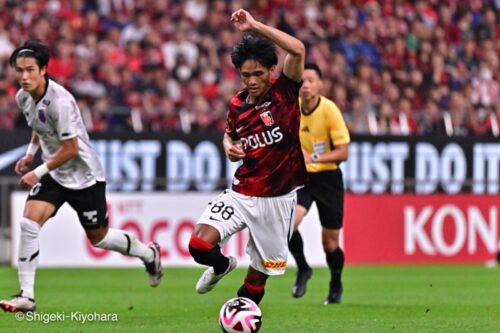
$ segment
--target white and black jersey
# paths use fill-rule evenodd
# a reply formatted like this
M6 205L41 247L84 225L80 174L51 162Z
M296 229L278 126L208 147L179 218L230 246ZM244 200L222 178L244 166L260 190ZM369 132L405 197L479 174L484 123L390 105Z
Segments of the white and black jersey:
M64 87L51 80L48 80L46 91L38 101L34 100L29 93L21 89L16 96L16 100L29 125L39 138L42 151L42 159L46 162L60 149L62 141L77 137L78 139L79 151L77 156L61 165L56 169L50 171L50 176L61 185L70 189L82 189L90 187L98 181L105 181L105 173L95 151L92 147L78 107L74 98Z

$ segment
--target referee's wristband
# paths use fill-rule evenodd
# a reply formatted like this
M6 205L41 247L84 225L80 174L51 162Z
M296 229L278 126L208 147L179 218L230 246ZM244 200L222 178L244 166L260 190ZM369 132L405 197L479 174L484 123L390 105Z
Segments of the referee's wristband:
M33 170L34 174L40 179L49 172L49 169L46 163L43 163Z
M40 146L38 144L31 142L30 142L28 146L26 154L28 154L34 156L37 152Z
M312 154L311 155L311 161L315 163L319 161L319 155L318 153L314 153Z

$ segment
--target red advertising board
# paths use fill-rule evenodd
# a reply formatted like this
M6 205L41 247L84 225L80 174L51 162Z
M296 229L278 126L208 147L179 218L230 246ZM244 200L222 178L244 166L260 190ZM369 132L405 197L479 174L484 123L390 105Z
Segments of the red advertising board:
M431 195L427 196L411 195L347 195L345 204L344 245L347 262L352 264L409 263L474 263L483 262L493 258L499 249L500 237L499 224L500 196L474 195Z

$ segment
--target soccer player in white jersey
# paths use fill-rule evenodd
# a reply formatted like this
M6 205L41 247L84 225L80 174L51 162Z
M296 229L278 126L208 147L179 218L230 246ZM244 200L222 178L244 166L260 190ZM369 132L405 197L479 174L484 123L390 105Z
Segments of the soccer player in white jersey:
M55 215L59 208L66 202L75 210L90 242L96 247L116 251L126 255L140 258L145 264L151 286L156 287L163 276L159 245L153 242L146 246L133 235L118 229L108 228L104 171L90 142L81 115L74 98L65 88L48 78L47 70L50 54L47 46L36 40L29 40L14 51L10 58L10 65L15 68L16 78L21 87L16 96L17 103L33 132L27 152L16 164L15 170L21 177L19 184L30 189L20 226L21 226L18 265L20 292L8 300L0 300L0 307L9 312L26 312L35 311L34 284L39 252L39 243L38 238L41 228L48 219ZM31 170L30 166L40 146L44 163Z

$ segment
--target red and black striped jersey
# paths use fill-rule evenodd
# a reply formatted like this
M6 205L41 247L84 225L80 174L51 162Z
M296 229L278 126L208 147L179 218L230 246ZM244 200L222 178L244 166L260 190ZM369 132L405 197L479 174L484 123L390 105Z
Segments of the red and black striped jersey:
M233 182L232 189L237 192L250 196L267 197L279 196L288 193L304 184L307 179L307 175L299 137L300 113L298 101L298 96L301 83L292 80L281 74L272 84L269 90L254 104L245 103L249 92L245 89L237 93L230 102L226 128L226 133L234 140L241 140L245 154L242 165L236 171Z

